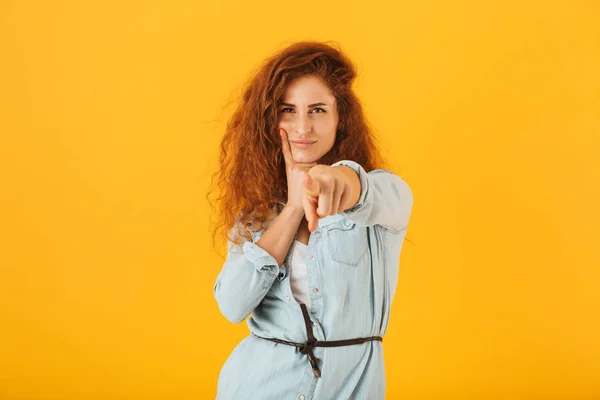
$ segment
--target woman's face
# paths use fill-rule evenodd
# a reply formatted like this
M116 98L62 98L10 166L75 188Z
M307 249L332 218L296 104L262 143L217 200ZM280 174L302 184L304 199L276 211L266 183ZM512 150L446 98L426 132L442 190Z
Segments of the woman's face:
M293 158L297 163L305 163L318 162L332 148L335 141L338 119L337 104L334 96L320 78L313 76L303 76L292 81L285 90L282 102L278 106L279 123L278 127L284 129L287 133Z

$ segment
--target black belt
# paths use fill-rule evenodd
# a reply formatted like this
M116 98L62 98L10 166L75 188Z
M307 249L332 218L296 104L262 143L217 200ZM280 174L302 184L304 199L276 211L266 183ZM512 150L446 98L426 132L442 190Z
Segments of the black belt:
M301 303L300 304L304 319L307 333L307 341L303 343L292 342L274 338L267 338L256 335L257 337L278 343L299 347L302 354L307 354L314 376L320 379L321 373L317 364L319 360L314 355L312 351L313 347L335 347L359 344L374 340L382 341L383 337L379 336L369 337L350 339L330 341L320 341L316 340L313 334L310 320L307 309L305 304Z

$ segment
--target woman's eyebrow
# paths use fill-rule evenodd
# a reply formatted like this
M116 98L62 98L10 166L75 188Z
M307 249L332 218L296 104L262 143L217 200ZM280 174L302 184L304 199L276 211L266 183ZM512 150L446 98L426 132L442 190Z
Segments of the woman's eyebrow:
M316 103L308 105L308 107L323 106L327 106L327 104L322 102L318 102L320 103ZM296 105L295 104L287 103L281 103L280 106L296 107Z

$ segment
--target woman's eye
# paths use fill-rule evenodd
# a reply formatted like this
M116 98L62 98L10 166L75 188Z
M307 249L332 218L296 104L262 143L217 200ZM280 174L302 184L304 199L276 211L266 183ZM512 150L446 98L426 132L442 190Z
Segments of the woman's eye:
M286 108L284 108L279 111L282 112L289 112L286 110L291 110L291 112L294 112L294 109L290 107ZM317 113L323 113L326 111L322 108L315 108L311 111L321 110Z

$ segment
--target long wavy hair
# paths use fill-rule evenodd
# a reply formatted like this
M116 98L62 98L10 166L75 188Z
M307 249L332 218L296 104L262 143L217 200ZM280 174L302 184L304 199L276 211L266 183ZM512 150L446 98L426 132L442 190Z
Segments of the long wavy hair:
M211 186L216 178L220 194L216 199L217 207L209 200L216 220L212 226L213 246L217 237L231 241L240 247L245 240L251 240L252 233L265 228L263 224L272 214L273 210L280 210L280 205L287 201L287 182L284 159L280 144L281 140L278 131L278 106L288 85L297 78L309 75L321 78L336 99L339 117L335 141L331 150L321 159L320 163L330 165L339 160L347 159L357 162L368 172L374 169L390 167L376 146L377 141L364 115L360 101L353 91L352 86L358 73L354 64L335 42L302 41L294 43L266 59L245 85L236 108L228 122L220 145L219 170L212 175ZM229 234L236 224L238 233L233 238Z

